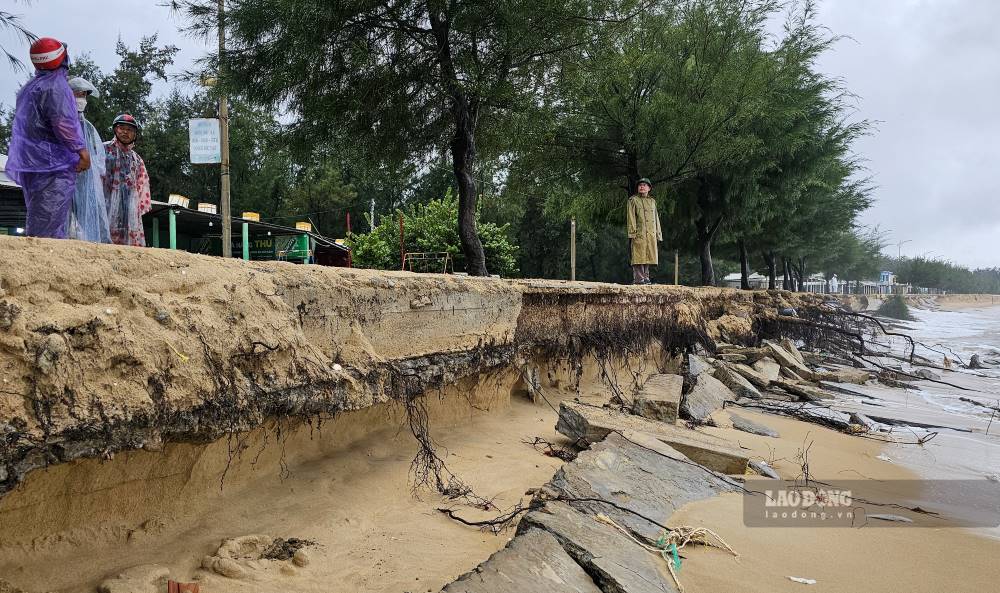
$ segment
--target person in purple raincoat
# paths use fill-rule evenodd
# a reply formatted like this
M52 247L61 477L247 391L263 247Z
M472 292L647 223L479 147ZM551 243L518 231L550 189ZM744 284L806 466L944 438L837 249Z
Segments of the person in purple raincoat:
M41 38L31 45L30 57L36 69L36 76L23 86L17 95L8 159L5 169L9 177L22 186L27 210L26 235L38 237L67 238L69 216L76 185L77 173L90 168L90 158L80 124L74 95L67 80L68 57L66 45L52 38Z

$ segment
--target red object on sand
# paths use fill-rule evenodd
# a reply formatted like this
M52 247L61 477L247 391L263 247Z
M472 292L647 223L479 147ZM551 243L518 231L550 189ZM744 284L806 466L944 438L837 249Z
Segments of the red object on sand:
M180 583L170 580L168 583L168 593L200 593L200 585L197 583Z

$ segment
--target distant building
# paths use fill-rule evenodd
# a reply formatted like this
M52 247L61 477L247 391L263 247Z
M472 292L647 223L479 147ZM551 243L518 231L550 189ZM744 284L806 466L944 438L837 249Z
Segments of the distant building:
M757 273L751 273L748 278L751 289L766 289L768 286L768 279L767 277ZM723 282L724 286L731 288L741 288L741 273L732 273L724 277Z

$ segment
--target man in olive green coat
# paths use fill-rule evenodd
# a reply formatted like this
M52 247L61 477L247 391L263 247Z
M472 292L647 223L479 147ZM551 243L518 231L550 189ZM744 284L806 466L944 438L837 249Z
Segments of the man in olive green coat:
M651 183L648 178L643 178L638 182L637 194L629 198L627 209L628 236L630 241L631 255L631 263L633 270L634 284L650 284L649 271L649 265L658 265L658 242L663 240L655 199L650 195Z

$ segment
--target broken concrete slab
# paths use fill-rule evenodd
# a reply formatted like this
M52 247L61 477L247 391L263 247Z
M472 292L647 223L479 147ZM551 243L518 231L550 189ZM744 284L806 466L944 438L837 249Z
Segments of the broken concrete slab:
M745 378L750 381L753 385L759 389L766 389L772 381L749 366L742 364L731 364L729 366L740 374Z
M782 367L790 370L801 377L808 378L812 377L812 371L802 362L782 346L766 339L763 343L764 347L768 349L772 358Z
M588 573L602 592L609 593L675 593L676 589L662 559L658 556L650 553L615 527L599 521L592 515L575 510L566 503L554 501L546 503L543 509L527 513L519 524L518 533L524 533L530 529L544 530L554 536L568 555ZM533 586L523 591L534 591Z
M779 437L779 433L773 429L747 418L731 413L730 418L734 429L753 434L777 438Z
M649 378L635 397L633 408L634 414L653 420L657 420L673 424L677 421L681 399L682 399L683 379L680 375L658 374Z
M680 412L683 417L700 422L705 420L716 410L722 407L725 401L736 401L736 395L720 381L708 373L702 373L697 377L695 385L691 392L685 395L681 400Z
M722 364L717 367L713 376L721 382L738 396L753 399L757 399L761 397L759 390L746 378L729 364Z
M804 358L802 354L798 349L794 342L789 338L785 337L781 341L780 343L783 349L790 353L799 363L805 366L805 362Z
M798 382L802 382L806 380L790 368L788 367L781 367L780 374L784 377L793 381Z
M615 433L580 454L574 462L564 465L544 488L546 492L553 491L571 499L592 499L571 503L574 509L595 515L600 513L608 516L623 527L654 540L662 534L662 529L656 523L665 524L676 509L688 503L734 490L734 486L726 480L673 451L666 454L619 434ZM599 501L609 501L616 507Z
M813 373L816 379L841 383L846 383L862 385L872 378L871 374L868 370L849 367L841 367L826 371Z
M712 470L728 474L739 474L745 471L748 458L743 452L719 438L686 428L663 423L628 414L619 413L609 409L565 401L560 403L560 412L556 430L571 439L585 445L599 442L613 432L621 432L626 434L630 431L647 434L679 451L691 460Z
M704 358L695 354L688 354L688 376L694 379L704 373L711 373L714 369L714 365Z
M754 363L752 368L758 373L769 381L777 380L780 376L780 365L771 358L769 357L765 357Z
M823 390L804 383L782 380L778 380L774 384L783 389L789 393L797 396L803 400L808 401L818 401L835 399L834 395Z
M745 355L736 353L723 353L718 356L719 359L725 362L734 363L744 363L747 361L747 357Z
M526 591L536 591L540 593L601 593L599 589L581 567L564 550L554 535L542 529L528 528L510 541L507 547L497 552L475 569L463 575L442 589L442 593L522 593Z

